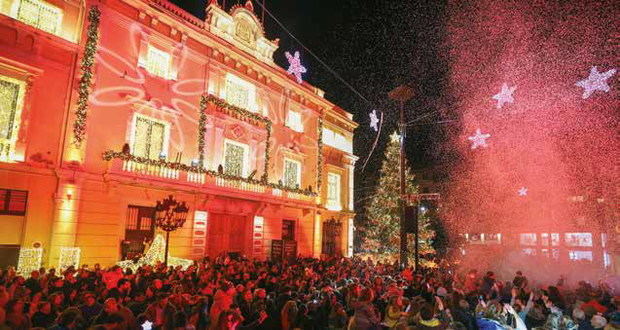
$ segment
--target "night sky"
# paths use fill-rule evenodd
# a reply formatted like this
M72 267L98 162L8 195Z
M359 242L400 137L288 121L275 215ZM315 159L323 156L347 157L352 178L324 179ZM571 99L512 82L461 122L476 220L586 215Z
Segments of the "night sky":
M360 126L355 132L354 152L359 158L356 174L356 212L363 211L365 197L373 192L388 136L395 130L398 118L397 105L386 94L395 87L405 83L414 86L417 96L405 106L406 120L410 121L426 114L432 113L407 130L407 156L414 169L427 168L453 161L457 154L450 150L444 150L443 141L459 123L439 124L432 123L453 118L453 114L438 111L451 107L438 104L438 100L445 102L450 99L444 93L448 68L441 50L445 48L445 25L444 18L445 4L441 1L414 1L304 0L266 0L266 7L290 32L369 101L365 101L340 81L308 53L265 13L266 31L268 39L280 38L280 47L275 54L275 62L285 68L289 67L283 52L299 50L304 64L309 72L304 77L308 82L324 90L328 99L352 113ZM368 115L375 108L385 112L382 137L364 172L360 170L367 157L376 133L370 129ZM174 0L174 2L200 18L204 17L205 0L193 1ZM244 1L226 0L226 9ZM255 11L260 18L262 14L259 4L255 3Z

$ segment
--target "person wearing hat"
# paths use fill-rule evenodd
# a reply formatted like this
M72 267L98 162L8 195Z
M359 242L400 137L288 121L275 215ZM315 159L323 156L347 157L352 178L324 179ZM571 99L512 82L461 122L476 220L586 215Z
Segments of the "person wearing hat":
M620 312L617 311L612 313L609 316L609 321L607 325L605 326L604 330L620 330Z

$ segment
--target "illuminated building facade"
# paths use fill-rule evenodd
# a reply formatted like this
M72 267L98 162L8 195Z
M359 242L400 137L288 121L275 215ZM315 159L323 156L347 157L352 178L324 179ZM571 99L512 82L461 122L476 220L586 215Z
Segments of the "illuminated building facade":
M350 114L326 100L323 91L304 82L300 83L272 61L279 42L267 39L250 1L226 11L215 1L209 1L204 22L165 0L8 0L0 4L0 203L0 266L14 264L21 248L23 263L57 266L75 263L108 265L141 252L145 243L155 238L154 204L169 195L189 204L191 213L184 227L171 235L171 256L193 259L232 251L258 259L276 258L279 250L288 256L352 255L353 240L353 172L356 158L352 153L353 130L357 127Z

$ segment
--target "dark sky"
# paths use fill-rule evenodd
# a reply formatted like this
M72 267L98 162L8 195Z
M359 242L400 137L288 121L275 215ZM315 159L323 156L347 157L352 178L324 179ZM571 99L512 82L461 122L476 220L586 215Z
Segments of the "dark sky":
M455 124L440 125L431 123L450 118L452 114L439 110L451 107L437 103L439 99L446 100L445 82L448 69L444 57L444 17L445 1L412 0L408 1L382 0L266 0L266 8L286 26L288 30L368 100L371 104L363 100L341 82L300 46L266 14L266 25L267 38L280 38L280 47L275 55L276 62L286 68L287 63L283 52L299 50L304 64L309 70L304 79L324 90L328 99L354 114L354 118L361 126L355 131L354 152L360 158L356 175L356 200L363 200L367 194L372 193L388 136L394 131L398 117L397 106L386 97L389 91L400 84L407 83L415 87L417 96L405 106L407 120L412 120L426 113L436 113L408 128L407 145L407 156L414 168L426 168L441 164L455 155L442 149L444 139ZM368 115L374 107L385 112L383 132L379 144L365 171L361 173L361 165L366 158L376 133L368 128ZM198 17L204 17L204 1L172 0ZM226 8L240 2L233 0L226 0ZM255 3L255 11L261 16L260 6ZM356 206L358 213L363 203Z

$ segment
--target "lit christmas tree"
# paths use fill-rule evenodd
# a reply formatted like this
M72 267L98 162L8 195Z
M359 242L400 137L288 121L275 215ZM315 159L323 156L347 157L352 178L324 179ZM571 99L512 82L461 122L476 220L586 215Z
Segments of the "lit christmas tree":
M385 151L385 155L380 172L380 179L374 195L370 199L367 209L367 223L365 227L366 237L364 248L374 253L385 254L397 256L399 251L400 243L400 219L399 196L400 189L399 170L399 144L400 136L394 133ZM436 233L431 228L430 220L427 215L419 214L419 248L421 264L429 266L423 256L436 253L431 243ZM414 194L418 192L418 188L414 183L414 176L405 162L405 190L407 194ZM409 250L411 254L411 260L413 260L414 242L414 235L409 234Z

